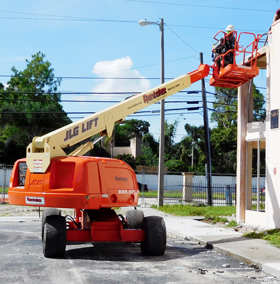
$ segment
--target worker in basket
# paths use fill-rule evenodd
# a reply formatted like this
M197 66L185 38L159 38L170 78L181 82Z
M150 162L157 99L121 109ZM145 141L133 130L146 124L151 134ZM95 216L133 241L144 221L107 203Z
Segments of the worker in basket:
M214 46L212 56L214 63L215 61L220 70L220 67L225 67L229 64L233 64L234 60L234 51L227 52L230 50L234 50L235 46L235 42L234 27L233 25L228 25L226 29L226 33L223 38L220 39ZM222 55L225 54L224 56L219 56Z

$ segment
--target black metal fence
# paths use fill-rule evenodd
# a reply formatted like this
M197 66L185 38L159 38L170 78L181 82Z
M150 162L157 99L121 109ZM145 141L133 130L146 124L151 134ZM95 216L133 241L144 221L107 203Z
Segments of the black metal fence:
M186 203L203 204L208 205L208 191L207 184L201 183L184 185L180 184L172 185L164 187L164 203ZM212 206L236 206L236 184L212 184L211 190L212 194ZM148 198L157 198L157 190L150 190L147 192L141 192L141 196ZM256 207L258 198L257 190L254 186L252 189L252 208ZM265 194L261 192L259 194L260 209L264 209L265 201Z
M197 183L199 184L188 184L184 186L183 185L167 186L164 189L164 202L178 202L199 203L208 204L208 189L207 184ZM212 205L217 206L217 205L222 206L230 205L235 206L236 204L236 184L230 185L216 184L212 184L211 190L212 192Z

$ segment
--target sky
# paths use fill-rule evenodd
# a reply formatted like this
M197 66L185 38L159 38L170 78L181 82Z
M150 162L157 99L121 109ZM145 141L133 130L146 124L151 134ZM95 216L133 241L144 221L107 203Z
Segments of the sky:
M63 108L73 121L86 116L85 112L96 112L124 99L134 93L145 91L160 84L161 68L161 35L158 24L141 27L138 22L144 19L157 23L163 18L165 23L164 32L165 81L196 70L200 63L199 52L203 53L204 63L211 65L211 53L214 37L220 30L224 30L231 23L238 32L250 32L256 34L263 34L267 32L272 22L275 12L280 6L280 1L270 0L233 0L229 1L207 0L194 1L186 0L158 0L154 1L142 0L55 0L29 1L15 0L11 1L1 1L0 16L1 25L0 82L6 84L12 74L11 69L14 65L18 71L26 68L26 59L30 60L32 55L40 51L46 55L46 59L52 64L55 76L63 78L60 88ZM174 95L167 99L165 105L165 118L168 123L173 123L177 120L178 124L175 141L179 142L186 134L184 127L186 123L198 126L203 125L202 107L199 111L177 110L175 109L202 105L201 93L193 94L183 92ZM157 140L160 132L160 118L158 113L153 113L161 108L156 104L145 109L151 112L131 115L127 119L141 119L150 122L150 131ZM255 84L265 96L266 89L265 71L260 71L259 76L255 78ZM214 98L214 88L209 86L209 76L205 79L207 95L207 107L211 109ZM202 83L197 82L185 91L200 91ZM188 105L188 101L199 101L198 105ZM211 113L210 109L208 113L210 119ZM210 122L210 127L216 126Z

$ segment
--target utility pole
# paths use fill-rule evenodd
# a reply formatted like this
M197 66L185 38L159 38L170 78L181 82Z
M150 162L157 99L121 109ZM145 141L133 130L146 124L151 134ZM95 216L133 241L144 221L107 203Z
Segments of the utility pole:
M205 152L207 165L206 169L207 185L207 189L208 205L212 207L212 183L211 162L211 155L210 142L209 125L207 108L207 104L205 87L205 83L204 78L201 80L202 92L203 110L204 124L205 144ZM200 53L200 63L203 64L203 55L204 54Z

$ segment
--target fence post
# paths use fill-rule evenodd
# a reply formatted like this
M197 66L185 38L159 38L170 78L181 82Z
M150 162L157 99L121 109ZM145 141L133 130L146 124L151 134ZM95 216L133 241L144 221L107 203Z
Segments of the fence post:
M145 192L144 188L145 182L145 170L143 167L141 172L142 174L142 182L141 189L139 189L141 194L141 205L145 204L144 203L144 196Z
M6 169L7 171L6 165L3 165L1 171L2 169L3 175L3 182L2 191L0 193L0 203L3 203L4 205L5 201L5 195L6 179Z
M184 172L183 174L182 172L183 178L183 196L182 200L185 202L192 202L192 195L193 189L192 191L193 181L193 173L188 173Z
M224 185L224 190L226 202L226 204L232 206L232 197L230 185Z
M4 173L4 179L3 192L4 190L3 199L3 203L5 203L5 192L6 178L6 173L7 169L5 164L3 167Z

